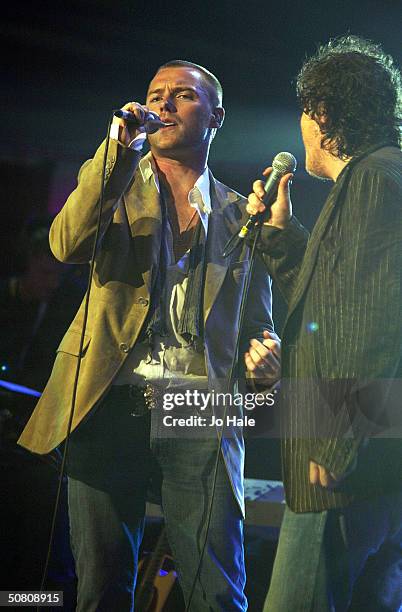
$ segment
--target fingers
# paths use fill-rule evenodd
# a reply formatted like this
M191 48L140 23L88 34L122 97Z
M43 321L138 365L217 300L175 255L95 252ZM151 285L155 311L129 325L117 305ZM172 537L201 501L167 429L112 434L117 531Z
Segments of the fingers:
M276 356L271 349L274 345L274 340L264 340L262 344L258 339L252 339L250 342L250 346L249 351L252 357L255 361L257 365L264 363L271 364L275 365L278 361Z
M276 356L279 361L281 357L281 342L275 338L273 338L268 330L264 330L263 335L264 340L263 341L264 346L265 346Z
M318 465L319 479L319 483L322 487L327 488L328 488L332 485L332 480L327 470L322 466Z
M319 472L318 465L314 461L310 461L309 466L309 476L310 484L315 485L319 483Z
M247 212L251 215L257 214L266 210L266 207L262 200L265 194L264 186L264 182L260 180L256 180L253 184L253 193L250 194L248 198ZM266 171L273 170L268 168Z
M138 122L128 122L121 118L113 117L113 124L117 124L119 127L119 141L123 144L127 146L137 135L146 131L145 122L149 112L148 108L136 102L129 102L120 108L133 114L136 118Z
M254 373L257 368L249 353L247 351L244 355L245 364L248 371Z
M290 187L293 177L293 173L286 173L280 180L278 186L277 198L269 207L270 217L264 222L280 229L284 229L292 216L292 209L290 197ZM258 180L253 183L253 192L249 195L246 209L249 215L256 215L265 212L267 209L263 201L265 194L265 182ZM262 174L267 178L272 171L272 167L267 167Z
M245 363L248 370L253 373L258 373L260 375L276 375L280 368L280 362L279 360L272 350L256 339L251 339L249 350L245 355ZM272 339L267 341L272 342Z
M147 107L136 102L129 102L122 106L121 108L130 112L135 116L138 121L138 123L141 127L144 123L146 118L150 111ZM127 123L122 119L116 119L122 127L127 127Z
M248 196L248 203L246 207L246 209L249 215L253 215L264 212L266 208L262 201L253 193Z
M258 180L254 181L252 186L253 190L254 193L262 200L265 195L265 182L261 181L262 180Z
M309 479L311 484L315 485L319 485L325 488L331 489L336 487L338 483L334 475L331 473L324 467L311 460L309 466Z

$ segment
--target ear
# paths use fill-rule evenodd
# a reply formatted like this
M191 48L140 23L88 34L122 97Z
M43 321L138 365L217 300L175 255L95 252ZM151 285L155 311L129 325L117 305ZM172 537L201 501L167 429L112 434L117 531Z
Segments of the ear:
M224 120L225 115L225 111L223 107L215 107L212 112L209 128L219 129L222 125Z

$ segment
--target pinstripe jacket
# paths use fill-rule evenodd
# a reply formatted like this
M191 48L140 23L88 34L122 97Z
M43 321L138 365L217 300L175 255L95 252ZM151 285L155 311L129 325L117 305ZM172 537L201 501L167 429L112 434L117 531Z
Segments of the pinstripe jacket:
M285 490L288 504L296 512L317 511L347 505L355 499L377 495L396 487L402 488L402 367L402 153L398 147L380 145L351 161L340 174L329 195L311 235L293 217L286 230L264 227L260 248L265 263L288 303L288 311L282 335L282 449ZM333 491L309 483L308 468L310 459L322 465L340 479L340 485Z

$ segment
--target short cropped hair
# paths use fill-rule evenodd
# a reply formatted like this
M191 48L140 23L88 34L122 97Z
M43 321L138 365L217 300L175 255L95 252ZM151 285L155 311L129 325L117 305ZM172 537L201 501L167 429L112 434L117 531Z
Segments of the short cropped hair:
M172 60L160 66L159 66L156 72L169 67L186 67L197 70L203 77L209 87L211 103L215 106L221 106L223 101L223 89L221 83L215 75L207 69L200 65L186 60Z
M380 45L356 36L351 35L332 40L324 46L320 46L316 54L305 61L297 77L296 86L297 92L303 111L313 119L326 114L327 121L319 126L323 135L322 147L341 159L359 154L376 143L389 142L398 145L401 141L402 109L402 98L401 75L391 56L385 54Z

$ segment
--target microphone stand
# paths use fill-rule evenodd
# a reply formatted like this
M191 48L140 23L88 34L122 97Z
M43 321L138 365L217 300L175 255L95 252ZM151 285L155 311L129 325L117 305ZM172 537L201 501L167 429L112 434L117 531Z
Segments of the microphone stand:
M264 219L264 213L258 215L258 219L255 225L255 235L249 259L249 267L242 292L238 318L239 326L239 330L237 336L230 369L227 381L226 393L231 393L236 381L239 377L238 369L239 363L239 351L249 291L256 258L256 247L259 240ZM212 480L211 493L210 501L206 519L205 533L200 553L200 557L195 576L194 576L187 605L184 612L190 612L191 604L196 586L197 581L200 575L203 560L208 540L217 481L217 477L223 437L223 427L218 433L218 442ZM223 254L226 258L238 245L244 237L240 237L240 233L235 233L225 246ZM227 405L225 404L222 418L225 423L227 411Z
M228 257L250 233L250 229L256 230L255 240L253 244L253 249L252 253L253 255L256 242L258 242L262 227L262 225L266 211L257 214L250 217L245 225L243 225L240 231L236 231L230 239L226 243L222 253L223 257Z

